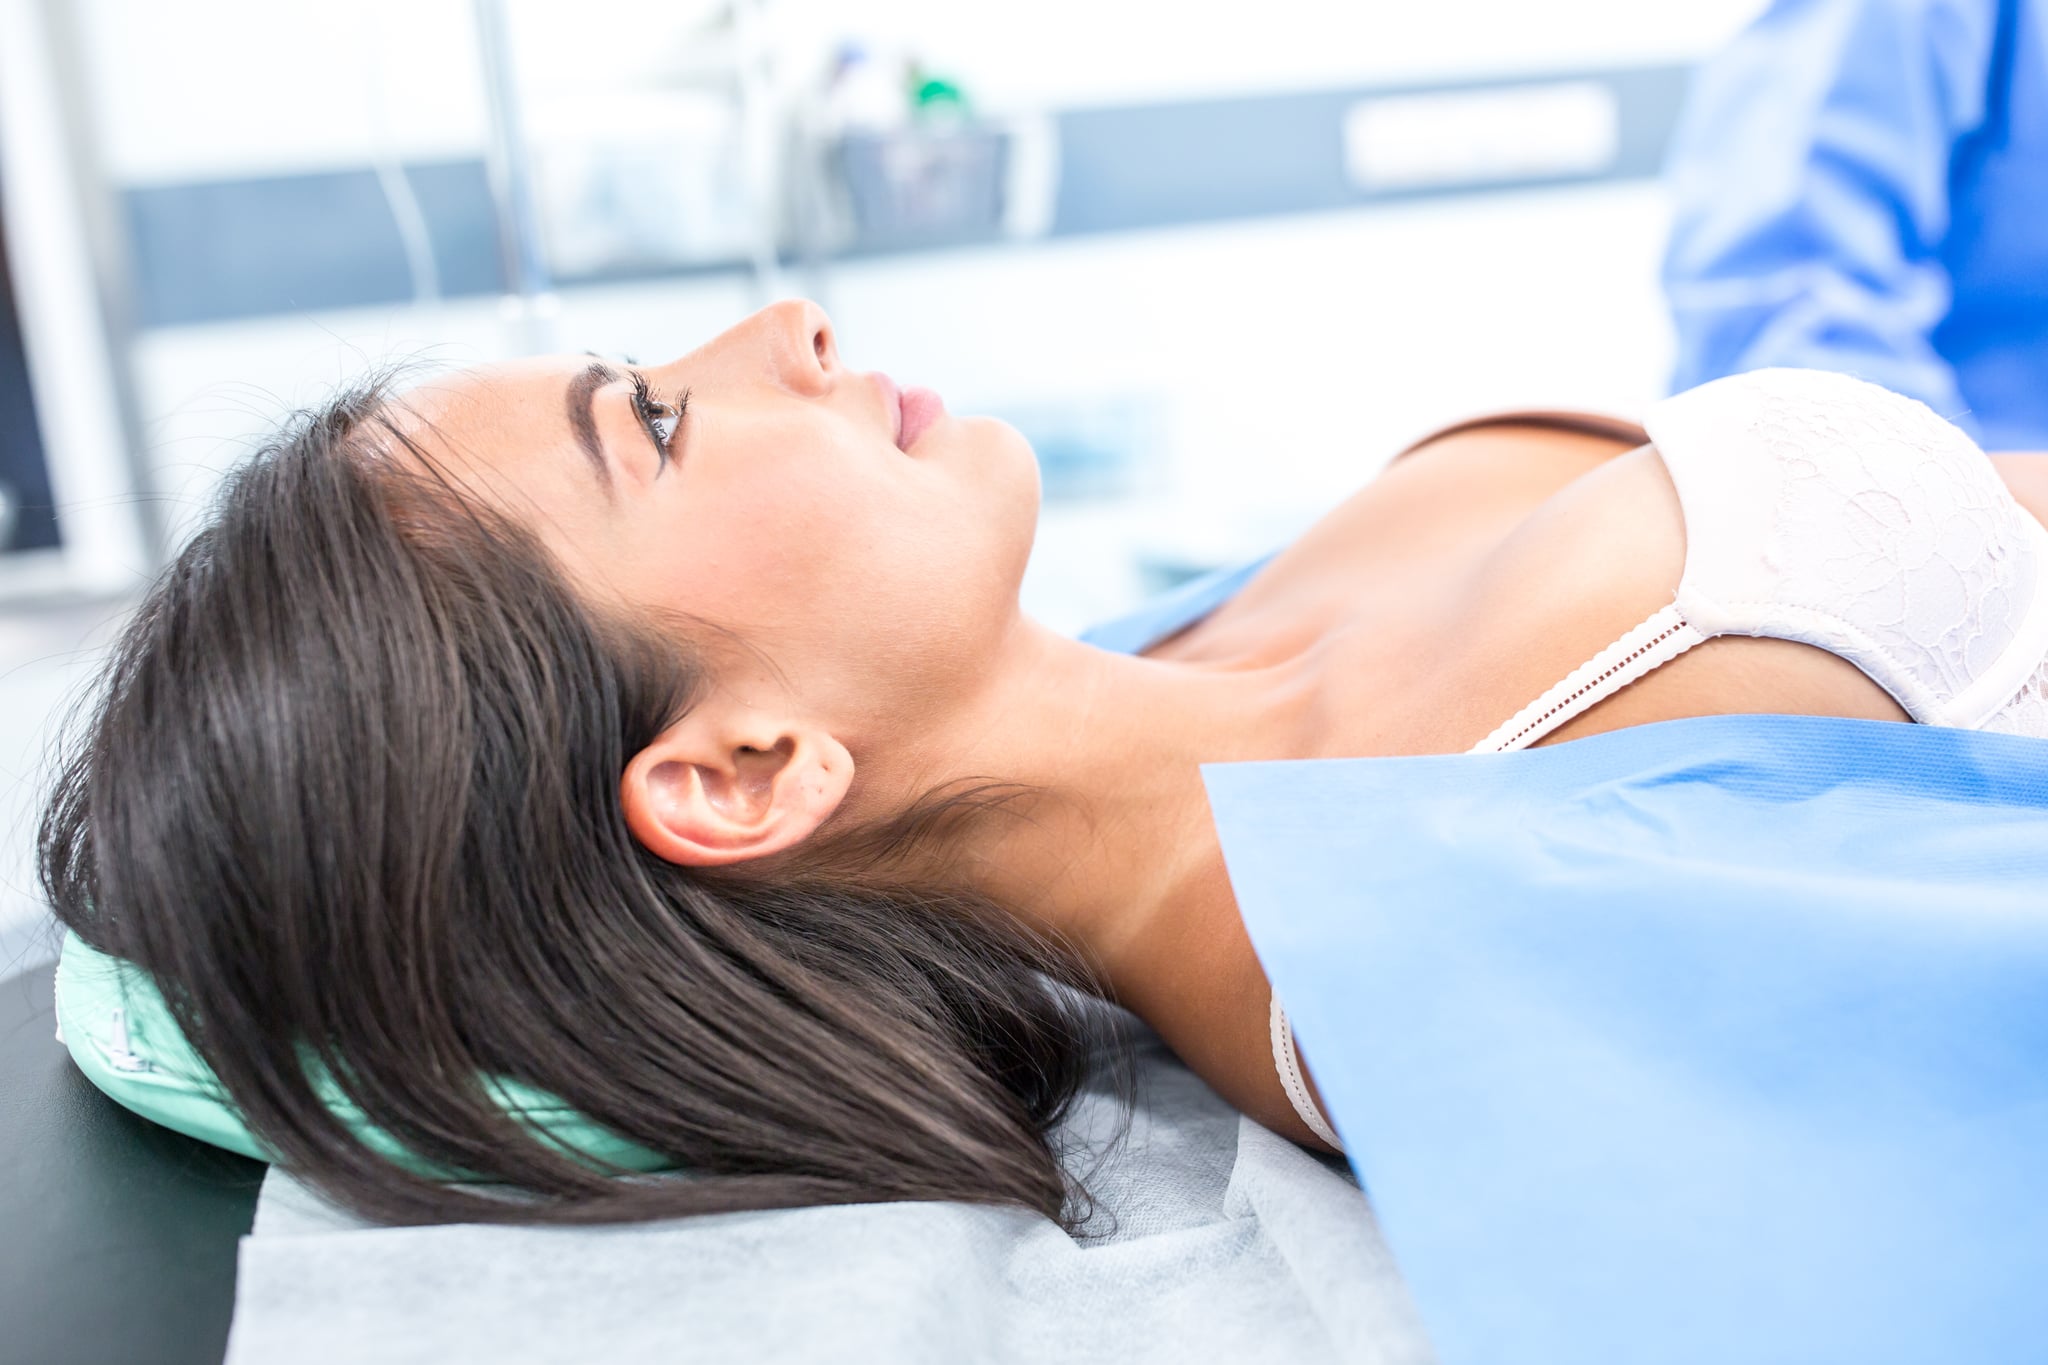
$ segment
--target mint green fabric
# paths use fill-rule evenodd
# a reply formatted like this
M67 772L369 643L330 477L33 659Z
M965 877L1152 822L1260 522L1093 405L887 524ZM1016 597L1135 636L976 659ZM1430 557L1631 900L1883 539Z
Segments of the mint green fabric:
M66 933L56 974L58 1024L67 1047L86 1078L113 1100L146 1119L205 1142L264 1161L275 1160L249 1130L211 1070L187 1040L154 982L137 966L94 950L74 933ZM675 1163L598 1125L546 1092L512 1081L488 1077L486 1084L506 1111L594 1166L644 1172L671 1169ZM374 1150L410 1168L439 1179L462 1180L469 1177L420 1160L388 1134L369 1123L331 1080L321 1075L315 1086L330 1107Z

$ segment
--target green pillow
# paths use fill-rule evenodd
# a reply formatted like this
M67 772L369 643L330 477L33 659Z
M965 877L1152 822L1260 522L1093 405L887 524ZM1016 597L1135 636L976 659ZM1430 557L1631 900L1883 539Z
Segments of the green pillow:
M247 1128L214 1074L186 1039L150 976L134 964L96 951L74 933L66 933L56 974L56 1002L59 1036L84 1074L109 1097L142 1117L202 1141L264 1161L275 1159ZM486 1085L510 1115L594 1166L649 1172L673 1168L675 1162L601 1127L546 1092L515 1081L487 1078ZM321 1076L315 1086L326 1102L370 1147L411 1169L445 1181L477 1178L426 1163L367 1120L327 1077Z

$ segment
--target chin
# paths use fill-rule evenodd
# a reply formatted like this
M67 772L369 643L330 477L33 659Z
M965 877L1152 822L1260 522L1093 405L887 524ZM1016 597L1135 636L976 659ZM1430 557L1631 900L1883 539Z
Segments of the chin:
M987 419L995 429L1005 476L1002 481L1008 502L1005 512L1015 515L1018 520L1024 553L1027 557L1036 532L1042 497L1041 473L1037 458L1027 439L1013 427L996 419Z
M1013 427L997 418L977 417L964 420L976 427L974 443L982 457L977 463L981 476L987 479L990 490L1002 498L1005 512L1021 512L1035 529L1041 496L1040 472L1035 454L1026 438Z
M960 419L972 432L968 445L974 457L964 465L974 503L979 510L976 521L994 530L1006 552L1002 555L1010 576L1019 585L1035 540L1041 497L1041 485L1038 461L1027 439L1011 425L989 416Z

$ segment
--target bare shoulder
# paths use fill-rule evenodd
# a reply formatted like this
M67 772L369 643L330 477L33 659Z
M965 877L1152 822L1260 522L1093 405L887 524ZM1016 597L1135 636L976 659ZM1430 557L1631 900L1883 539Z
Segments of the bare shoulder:
M2015 497L2036 519L2048 526L2048 452L2016 452L1991 455L1992 462Z
M1467 747L1630 629L1672 602L1685 562L1685 525L1677 494L1655 449L1646 447L1617 458L1571 482L1517 527L1470 575L1447 647L1446 674L1460 684L1445 690L1436 709L1442 749ZM1752 712L1815 714L1905 720L1896 702L1855 666L1825 651L1791 641L1725 637L1708 641L1586 712L1548 737L1550 743L1636 724L1701 715Z
M1313 646L1341 622L1360 624L1378 637L1407 636L1413 618L1436 614L1433 585L1457 578L1555 492L1614 457L1621 444L1614 438L1503 423L1453 432L1397 459L1293 542L1237 595L1194 627L1144 651L1151 657L1183 662L1254 664L1289 657Z

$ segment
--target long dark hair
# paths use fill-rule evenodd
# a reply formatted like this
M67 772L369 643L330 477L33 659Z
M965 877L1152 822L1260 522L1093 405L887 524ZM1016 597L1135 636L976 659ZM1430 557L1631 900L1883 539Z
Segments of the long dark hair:
M40 831L40 878L59 919L94 947L145 968L259 1140L339 1204L381 1221L597 1222L812 1204L939 1198L1024 1206L1078 1230L1090 1212L1084 1180L1063 1166L1055 1131L1104 1056L1091 972L1071 949L978 897L886 878L788 861L773 879L696 873L654 858L629 835L618 797L624 763L693 704L707 671L671 633L579 600L537 538L512 520L453 492L371 384L294 420L226 483L216 514L156 583L120 639L95 707L65 756ZM507 1117L482 1086L487 1074L539 1087L620 1136L671 1158L695 1179L618 1178ZM423 1161L525 1190L515 1201L406 1170L367 1147L315 1092L323 1069L373 1123ZM835 846L885 850L938 828L973 799L928 802L881 830L843 832Z

